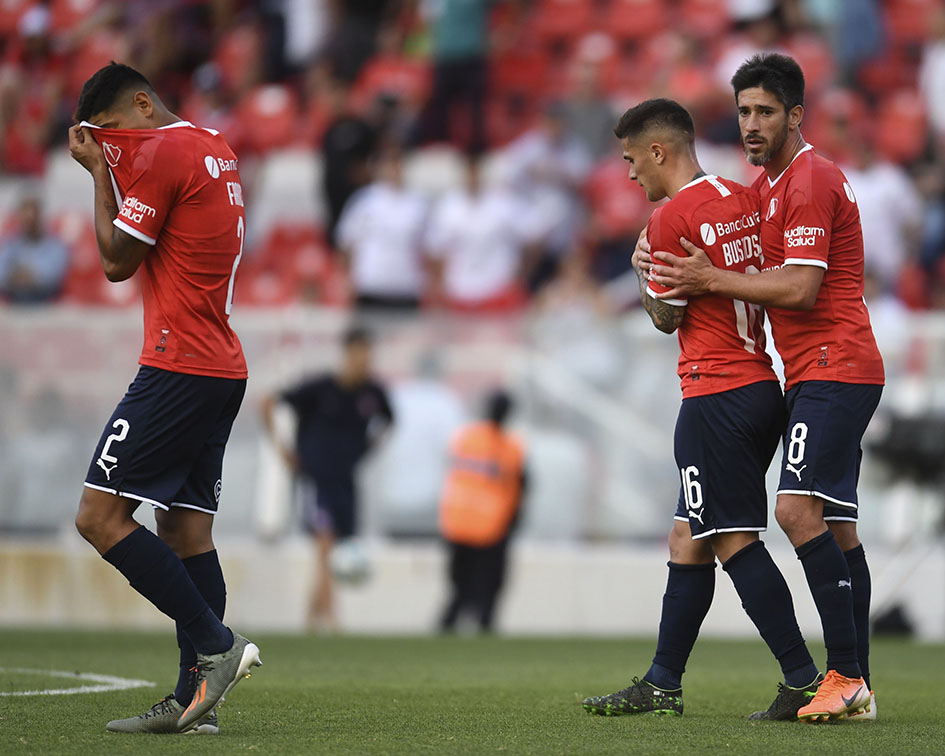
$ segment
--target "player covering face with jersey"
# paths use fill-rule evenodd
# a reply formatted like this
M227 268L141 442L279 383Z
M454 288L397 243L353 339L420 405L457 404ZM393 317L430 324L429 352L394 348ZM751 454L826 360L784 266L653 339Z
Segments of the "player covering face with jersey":
M746 610L780 664L786 681L774 705L757 718L793 718L820 679L798 628L788 587L757 534L766 528L767 512L764 477L784 426L783 395L764 347L763 314L758 308L715 295L660 300L664 288L648 280L636 262L644 307L659 330L678 333L680 352L678 372L684 397L675 429L675 459L682 483L670 541L670 560L656 655L644 678L615 694L586 699L586 710L607 715L646 712L682 713L681 675L713 597L715 557L730 576ZM650 201L671 198L651 215L646 231L653 246L674 256L686 254L678 242L681 236L700 235L715 263L740 273L756 271L763 262L759 240L758 196L750 188L703 172L695 155L693 122L684 108L671 100L650 100L626 112L616 129L631 178L643 187Z
M875 697L871 694L869 674L869 630L870 574L856 530L858 503L856 490L861 454L860 441L881 397L884 373L863 296L863 240L856 197L838 166L818 155L802 136L804 77L796 61L780 54L757 55L741 66L732 78L743 145L748 160L765 168L754 184L760 198L761 238L766 263L760 275L746 276L717 268L703 252L688 242L684 245L692 257L670 258L656 250L652 275L669 297L711 292L767 306L776 346L784 362L786 395L789 414L776 511L777 520L790 539L803 566L823 625L828 674L815 699L798 714L813 721L866 714L875 719Z
M183 122L166 108L145 78L135 70L114 62L96 73L84 84L69 137L71 154L93 178L95 231L105 276L117 282L138 274L142 291L145 330L138 374L107 423L90 464L76 519L77 530L144 596L175 621L181 653L177 690L139 717L109 722L106 729L121 732L217 732L216 703L260 660L256 645L222 625L226 588L210 530L221 496L223 452L245 391L246 367L240 344L228 321L245 222L236 158L220 134ZM140 525L132 515L142 502L154 507L157 535Z

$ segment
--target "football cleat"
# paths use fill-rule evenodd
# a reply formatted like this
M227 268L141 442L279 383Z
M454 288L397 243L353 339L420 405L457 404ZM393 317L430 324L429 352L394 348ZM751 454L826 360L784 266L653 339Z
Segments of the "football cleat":
M829 670L814 697L809 703L798 710L797 718L809 722L825 721L842 718L846 715L867 711L870 703L870 692L862 678L849 678L839 674L836 670Z
M797 719L799 709L810 702L814 697L820 685L825 678L819 673L812 683L802 688L793 688L783 683L778 683L778 694L767 710L755 712L749 716L749 720L788 721L793 721Z
M176 734L218 734L219 730L217 712L213 709L184 733L178 729L178 722L184 709L172 693L158 702L147 711L135 717L107 722L106 730L110 732L131 733Z
M585 698L582 704L585 710L591 713L606 716L618 716L630 714L650 713L658 715L668 715L679 716L683 714L682 689L668 690L659 689L645 680L634 677L631 686L609 695Z
M221 653L208 655L198 654L195 692L191 704L181 713L178 725L179 731L183 732L189 729L207 713L216 706L224 703L226 695L240 680L251 676L250 671L252 667L262 665L258 647L247 639L237 633L233 633L234 641L230 649Z
M870 701L869 705L864 711L848 714L846 715L845 719L854 722L876 721L877 715L875 693L870 690Z

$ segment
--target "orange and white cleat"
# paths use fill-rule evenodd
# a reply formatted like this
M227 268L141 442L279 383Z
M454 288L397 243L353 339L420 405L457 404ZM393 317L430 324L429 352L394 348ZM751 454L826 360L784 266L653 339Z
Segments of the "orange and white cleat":
M838 719L852 714L859 715L870 710L871 694L862 678L849 678L840 674L835 670L829 670L812 701L797 711L798 719L809 722L827 721L833 719Z
M853 722L857 722L876 721L877 717L876 700L874 691L870 691L870 702L865 711L847 714L845 718Z

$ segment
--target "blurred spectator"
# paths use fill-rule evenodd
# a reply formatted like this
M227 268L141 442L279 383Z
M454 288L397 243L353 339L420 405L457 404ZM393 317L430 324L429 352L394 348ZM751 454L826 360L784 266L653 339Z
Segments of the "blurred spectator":
M880 159L869 141L858 134L854 125L846 128L847 144L852 146L852 160L850 164L842 164L842 168L854 193L859 208L863 234L865 270L875 276L877 283L884 293L893 291L905 266L916 259L922 220L922 201L911 179L904 169L893 163Z
M484 184L482 178L482 160L479 154L468 154L466 161L466 185L447 192L440 199L433 210L426 238L426 246L430 255L437 260L435 288L438 296L447 306L462 310L502 310L522 304L524 289L524 248L536 240L536 223L528 208L506 189Z
M482 420L460 430L451 444L451 462L440 504L440 531L449 548L449 575L452 586L452 595L441 618L441 630L452 632L463 613L473 613L481 632L492 632L495 605L504 582L509 538L520 518L522 500L527 486L524 448L520 440L504 429L513 405L511 397L503 391L497 391L487 396Z
M331 559L336 543L352 538L358 531L357 493L355 476L358 465L367 452L376 445L394 419L385 389L371 375L371 337L364 329L352 328L343 337L344 355L338 372L317 375L263 401L263 415L266 428L289 467L299 472L305 493L305 527L315 538L319 568L309 608L308 623L313 630L322 627L333 631L337 626L333 595ZM297 440L295 450L283 446L275 429L274 409L277 402L284 402L291 406L297 417Z
M595 160L615 155L615 141L613 130L617 118L601 87L599 63L584 56L576 62L574 72L575 84L572 94L564 103L564 117L567 130L579 138L589 155Z
M51 33L51 15L47 4L36 4L24 13L18 24L18 36L10 41L0 71L0 164L6 171L27 174L40 174L45 166L46 152L57 136L64 79L64 60L54 51Z
M379 33L382 27L393 20L399 12L402 4L402 0L329 0L334 20L330 41L327 46L327 53L332 61L334 74L350 85L355 81L362 67L375 53Z
M882 52L884 41L880 3L875 0L845 0L839 3L832 0L804 0L803 7L806 17L825 29L839 74L839 83L850 84L855 83L857 68L865 62L875 58Z
M718 85L727 91L731 91L730 81L738 67L753 55L762 52L774 52L789 54L784 45L784 41L781 10L773 0L738 0L734 2L730 1L730 9L735 23L733 32L720 42L721 51L714 68L715 75Z
M485 145L485 131L483 109L486 91L489 11L497 0L422 0L422 8L431 28L433 67L433 89L428 106L421 119L421 139L425 141L449 141L455 144L460 142L453 130L456 119L455 105L463 103L469 108L463 119L469 124L469 133L465 135L467 148L480 151Z
M509 146L504 154L513 188L535 217L543 221L539 230L540 242L538 251L529 264L528 285L530 291L536 291L555 275L562 257L571 249L581 230L584 214L580 190L591 168L590 156L579 138L568 131L565 119L565 110L561 103L554 103L547 108L539 125L525 134Z
M614 321L614 308L590 273L588 256L585 250L579 249L566 258L556 276L540 293L535 302L534 336L538 346L583 379L596 386L606 388L612 386L621 376L623 349L615 342Z
M427 215L427 204L424 197L404 184L402 155L397 148L387 148L378 156L374 181L354 194L344 209L337 228L337 244L348 266L350 284L357 306L362 308L388 310L414 310L419 307L427 285L427 261L422 250L422 237Z
M945 82L945 7L936 14L930 37L923 48L921 64L919 71L919 84L924 100L930 123L936 135L940 151L945 155Z
M346 204L356 190L368 183L371 178L371 158L389 142L402 143L397 132L398 102L386 94L357 108L350 95L349 87L339 79L330 78L324 87L325 100L332 114L323 135L321 146L324 164L322 186L328 207L327 232L332 247L338 247L337 226Z
M17 232L0 243L0 294L12 302L22 304L47 302L55 299L62 289L69 266L69 252L62 240L44 229L39 200L34 197L28 197L20 203Z

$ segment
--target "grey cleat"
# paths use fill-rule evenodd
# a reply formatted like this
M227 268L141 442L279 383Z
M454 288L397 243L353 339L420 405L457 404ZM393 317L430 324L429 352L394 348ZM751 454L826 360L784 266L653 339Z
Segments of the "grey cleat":
M814 697L824 678L823 674L818 674L812 683L802 688L792 688L783 683L778 683L778 694L767 710L755 712L748 717L749 720L796 721L798 710L809 703Z
M178 723L184 708L176 699L172 693L159 701L147 711L135 717L109 721L106 726L106 731L125 733L178 734L218 734L219 730L217 712L213 709L188 730L183 733L178 727Z
M234 641L230 649L222 653L209 655L198 654L195 693L190 705L181 713L178 725L179 731L183 732L191 728L216 706L223 703L227 694L240 680L251 676L250 670L254 666L262 666L258 647L247 639L237 633L233 633Z

